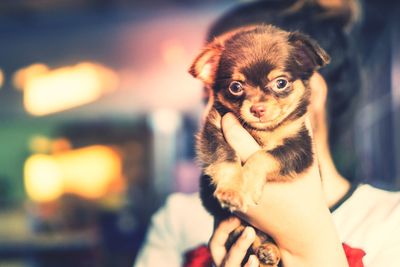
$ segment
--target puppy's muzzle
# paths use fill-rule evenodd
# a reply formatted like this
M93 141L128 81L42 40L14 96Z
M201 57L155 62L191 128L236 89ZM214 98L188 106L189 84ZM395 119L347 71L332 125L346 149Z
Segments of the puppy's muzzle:
M255 104L251 106L250 111L252 114L254 116L258 118L259 118L263 117L266 111L266 109L264 105L262 104Z

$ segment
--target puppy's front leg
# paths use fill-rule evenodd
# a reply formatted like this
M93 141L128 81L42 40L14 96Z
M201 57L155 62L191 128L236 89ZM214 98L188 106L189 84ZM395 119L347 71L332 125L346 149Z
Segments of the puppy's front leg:
M312 141L309 133L305 126L303 126L296 135L285 139L283 144L278 146L273 149L267 151L262 149L253 154L246 162L243 172L246 191L251 196L253 201L257 203L261 197L262 190L266 181L286 182L292 180L295 175L300 173L312 165L313 159Z
M197 145L199 153L199 160L202 162L205 174L211 177L211 182L215 187L214 195L218 200L222 207L226 207L232 211L245 209L245 200L243 197L243 187L242 166L239 158L236 153L225 140L221 128L221 115L214 109L210 111L210 112L202 129L197 138Z
M268 151L261 149L253 154L246 162L243 168L244 185L246 194L248 194L247 197L251 199L253 204L257 204L261 197L262 192L265 184L267 180L277 180L279 176L280 168L281 170L280 162L272 155Z

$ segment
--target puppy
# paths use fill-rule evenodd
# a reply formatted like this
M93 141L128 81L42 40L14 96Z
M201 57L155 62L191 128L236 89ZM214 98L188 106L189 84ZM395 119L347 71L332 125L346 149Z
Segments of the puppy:
M260 199L265 181L288 182L313 164L312 140L305 123L311 92L308 81L313 72L329 62L329 56L315 41L298 32L288 32L269 25L257 25L237 29L218 37L206 46L194 62L189 71L194 77L202 80L205 86L210 92L210 103L211 107L204 124L197 136L197 147L198 157L203 169L200 192L204 207L213 214L218 221L230 216L233 211L245 212L249 206L256 205ZM221 128L221 117L228 112L233 113L262 148L255 153L243 164L236 153L225 140ZM280 258L279 250L269 237L258 231L258 238L249 253L255 253L263 266L277 266ZM231 244L244 228L245 223L231 237Z

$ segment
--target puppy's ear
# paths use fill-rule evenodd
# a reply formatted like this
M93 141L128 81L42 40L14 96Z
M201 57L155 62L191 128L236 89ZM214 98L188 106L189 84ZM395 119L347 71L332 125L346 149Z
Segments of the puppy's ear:
M213 83L217 70L223 47L222 43L221 43L216 40L207 45L203 50L196 58L190 67L189 72L192 76L201 80L206 84L209 85Z
M330 62L330 58L326 51L319 46L318 43L306 35L298 32L293 32L289 34L288 41L293 45L295 49L294 54L295 59L299 65L307 69L315 70L319 68L324 66Z
M216 77L216 73L218 69L220 59L226 43L229 39L234 38L235 35L241 32L249 32L255 30L257 27L257 25L249 25L238 28L232 30L216 37L213 41L209 43L197 57L192 64L189 70L189 72L192 76L201 80L207 85L212 85L212 84Z

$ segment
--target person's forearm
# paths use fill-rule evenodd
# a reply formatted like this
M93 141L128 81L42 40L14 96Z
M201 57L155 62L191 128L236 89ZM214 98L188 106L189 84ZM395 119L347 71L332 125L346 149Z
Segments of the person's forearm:
M340 255L341 253L337 251L326 253L321 253L321 250L317 248L313 254L306 257L303 255L296 255L289 252L285 250L281 250L283 266L288 267L322 267L320 266L327 267L349 267L349 266L345 257Z
M331 221L330 214L328 214L319 216L315 223L306 225L308 227L312 227L313 231L308 231L308 237L301 234L301 233L293 238L288 237L284 235L280 238L276 238L281 251L283 264L286 267L322 267L347 267L349 266L341 243L337 235L335 227ZM325 213L323 210L318 213ZM314 232L311 236L310 232ZM325 212L329 213L329 210Z

